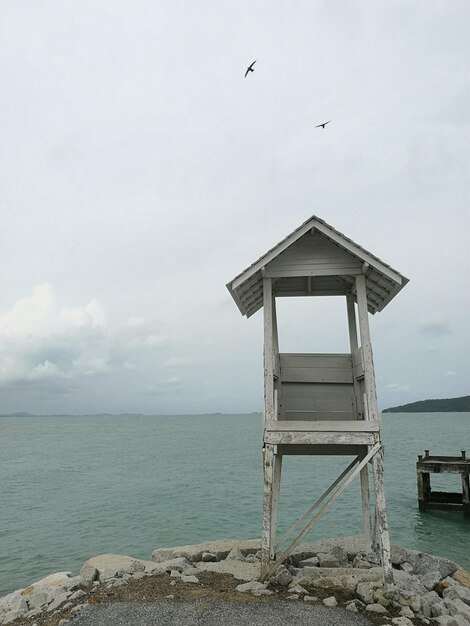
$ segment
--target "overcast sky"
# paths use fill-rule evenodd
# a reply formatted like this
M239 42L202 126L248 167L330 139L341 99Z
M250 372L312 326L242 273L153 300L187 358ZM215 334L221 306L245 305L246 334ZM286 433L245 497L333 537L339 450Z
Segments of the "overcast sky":
M0 5L0 214L0 412L73 413L120 412L169 413L244 412L262 409L262 311L248 320L242 317L224 285L314 213L408 277L411 283L371 322L379 401L381 408L420 399L469 395L470 139L470 4L466 1L272 1L82 0L78 2L1 0ZM281 351L348 351L346 313L343 298L284 299L279 305ZM244 78L245 68L256 58L255 72ZM324 131L313 126L331 119Z

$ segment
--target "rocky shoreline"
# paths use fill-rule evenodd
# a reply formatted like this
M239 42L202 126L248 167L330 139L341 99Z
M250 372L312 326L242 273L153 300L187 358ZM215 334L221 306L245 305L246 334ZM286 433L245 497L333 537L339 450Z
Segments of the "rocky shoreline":
M323 540L301 545L266 583L259 582L260 566L260 541L231 539L155 550L149 561L122 555L107 554L94 557L84 563L79 574L75 576L70 572L57 572L0 599L0 624L32 626L72 626L74 617L88 605L122 599L169 602L182 598L211 598L249 601L268 601L273 598L289 601L338 606L366 615L375 623L408 626L415 624L428 624L446 626L470 626L470 575L450 560L392 545L392 561L394 569L394 585L383 584L382 571L374 555L365 554L362 537L348 537L339 539Z

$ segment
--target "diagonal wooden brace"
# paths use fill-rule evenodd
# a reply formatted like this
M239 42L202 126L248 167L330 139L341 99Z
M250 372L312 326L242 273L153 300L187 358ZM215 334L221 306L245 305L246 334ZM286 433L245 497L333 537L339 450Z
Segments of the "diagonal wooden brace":
M328 500L318 512L281 555L269 568L261 577L262 582L270 577L299 544L312 528L326 512L333 502L341 495L363 468L382 447L382 443L376 443L367 454L360 462L344 482ZM339 481L335 481L337 485Z

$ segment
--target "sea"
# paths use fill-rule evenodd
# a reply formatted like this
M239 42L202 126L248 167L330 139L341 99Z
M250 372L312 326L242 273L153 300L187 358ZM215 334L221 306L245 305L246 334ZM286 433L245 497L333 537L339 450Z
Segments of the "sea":
M70 571L77 575L84 560L101 553L118 553L148 559L155 548L196 543L221 538L255 538L260 536L262 500L262 414L155 416L88 416L0 417L0 477L0 597L56 571ZM419 511L417 506L416 457L427 449L437 455L460 455L461 449L470 452L470 413L388 414L382 416L385 451L385 487L392 542L452 559L470 570L470 522L461 511ZM348 457L284 457L279 519L279 531L286 530L349 463ZM360 486L356 479L311 532L306 540L362 533ZM460 476L432 475L433 489L461 491Z

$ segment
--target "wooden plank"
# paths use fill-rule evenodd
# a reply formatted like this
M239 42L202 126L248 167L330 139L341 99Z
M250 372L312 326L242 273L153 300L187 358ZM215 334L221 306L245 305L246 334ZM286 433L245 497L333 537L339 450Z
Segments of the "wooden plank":
M281 367L323 367L346 368L351 368L351 355L347 354L335 353L325 354L327 353L280 353Z
M285 420L288 421L302 420L307 422L312 421L319 421L323 420L331 422L341 420L356 421L356 416L353 410L347 411L316 411L294 410L284 410Z
M379 422L366 420L358 421L316 421L316 422L272 420L266 422L265 427L267 431L275 431L282 432L286 431L307 432L379 432L380 428Z
M350 275L351 276L361 274L361 269L354 267L347 267L335 269L331 269L326 267L323 269L318 268L316 269L306 269L302 270L292 269L272 269L266 270L265 277L274 278L299 277L311 276L311 277L334 276Z
M285 456L342 456L340 457L363 455L364 446L360 445L326 445L317 444L313 445L278 445L276 449Z
M353 384L353 375L352 368L327 368L315 367L295 368L283 367L281 377L283 382L316 383L332 383Z
M310 383L299 383L283 382L283 405L286 411L311 411L334 412L340 411L353 412L354 408L354 391L353 386L349 384Z
M280 444L289 445L312 445L316 444L321 445L374 445L376 437L374 433L360 432L350 432L346 433L340 432L293 432L271 431L265 431L264 438L265 443L276 445Z

